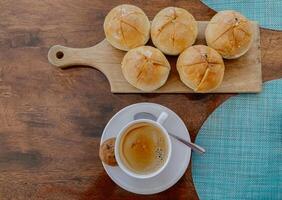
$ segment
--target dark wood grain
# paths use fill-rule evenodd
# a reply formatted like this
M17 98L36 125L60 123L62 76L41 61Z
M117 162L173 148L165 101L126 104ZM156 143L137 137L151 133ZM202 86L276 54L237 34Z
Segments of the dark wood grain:
M157 195L143 196L132 194L120 188L111 181L104 171L98 156L99 141L103 129L109 119L120 109L133 103L142 102L153 102L162 104L174 110L184 121L188 127L193 142L203 122L214 109L233 94L203 94L180 94L176 95L146 94L119 95L110 93L110 89L107 81L103 75L97 71L89 68L72 68L65 70L57 70L47 62L47 53L50 46L57 44L73 47L85 47L92 46L104 38L102 26L103 20L107 12L113 7L125 1L79 0L50 0L46 1L28 0L1 0L0 5L0 175L0 199L77 199L81 200L92 199L198 199L193 183L190 167L180 181L170 189ZM282 77L282 32L261 29L261 39L263 74L263 80L270 80ZM162 8L169 6L177 6L185 8L194 15L197 20L208 20L216 13L197 0L172 1L152 0L154 1L127 1L141 7L151 19Z

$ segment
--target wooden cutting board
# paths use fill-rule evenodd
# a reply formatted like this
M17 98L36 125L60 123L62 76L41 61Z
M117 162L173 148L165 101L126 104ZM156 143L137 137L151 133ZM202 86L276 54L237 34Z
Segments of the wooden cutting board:
M180 80L175 66L177 58L177 56L166 56L170 62L172 69L166 84L157 90L152 92L144 92L130 85L125 79L121 71L121 61L126 52L113 48L105 39L93 47L85 48L70 48L58 45L56 45L50 48L48 55L49 62L55 66L60 68L83 65L90 66L99 70L106 76L110 84L111 92L116 93L193 93L193 91L184 85ZM224 60L225 64L225 73L223 81L219 88L210 93L255 93L261 91L262 81L261 64L260 41L260 36L259 27L256 22L252 22L255 32L252 46L246 54L238 59L230 60ZM206 44L204 33L208 22L204 21L199 21L198 24L199 28L199 32L196 44Z

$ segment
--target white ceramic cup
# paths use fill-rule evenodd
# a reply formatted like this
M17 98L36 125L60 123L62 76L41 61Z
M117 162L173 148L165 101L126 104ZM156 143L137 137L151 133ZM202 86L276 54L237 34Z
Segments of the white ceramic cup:
M167 112L162 112L159 116L157 120L157 121L150 120L148 119L144 119L134 120L130 122L122 128L122 129L118 134L116 138L115 147L115 157L119 167L127 174L132 177L142 179L154 177L163 171L167 165L171 157L171 150L172 152L171 145L171 140L166 129L164 128L162 124L164 123L168 116ZM123 163L120 158L119 152L119 148L122 136L126 133L126 130L132 126L139 123L148 123L154 126L159 128L166 138L167 139L168 149L167 158L164 164L157 170L151 173L147 174L139 174L134 172L126 167Z

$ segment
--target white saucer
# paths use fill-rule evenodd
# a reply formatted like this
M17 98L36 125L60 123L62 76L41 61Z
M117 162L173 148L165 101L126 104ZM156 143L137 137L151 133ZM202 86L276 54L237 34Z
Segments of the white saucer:
M104 167L107 173L115 183L124 189L131 192L138 194L153 194L161 192L171 187L182 177L186 170L189 164L191 155L191 149L186 146L177 140L172 137L172 152L171 159L166 168L160 174L155 177L147 179L139 179L133 178L128 175L122 171L119 167L113 167L103 164ZM146 112L151 113L156 116L159 116L162 111L166 111L169 115L167 120L165 121L164 126L168 131L168 132L172 133L185 140L190 141L190 136L186 127L183 121L174 112L167 108L158 104L150 103L137 103L124 108L114 115L110 121L109 121L104 130L101 139L101 143L107 139L116 136L123 126L124 126L129 122L133 120L133 116L137 113L142 112Z

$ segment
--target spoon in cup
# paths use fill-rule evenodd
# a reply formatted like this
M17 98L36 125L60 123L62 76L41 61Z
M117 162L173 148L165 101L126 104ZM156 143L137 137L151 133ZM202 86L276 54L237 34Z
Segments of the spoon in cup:
M205 149L191 142L186 141L183 139L179 137L168 132L169 135L177 140L181 142L192 149L194 151L198 153L202 153L201 154L205 153ZM147 119L155 121L157 120L157 117L150 113L144 112L139 112L141 113L136 113L134 116L134 120L143 119Z

